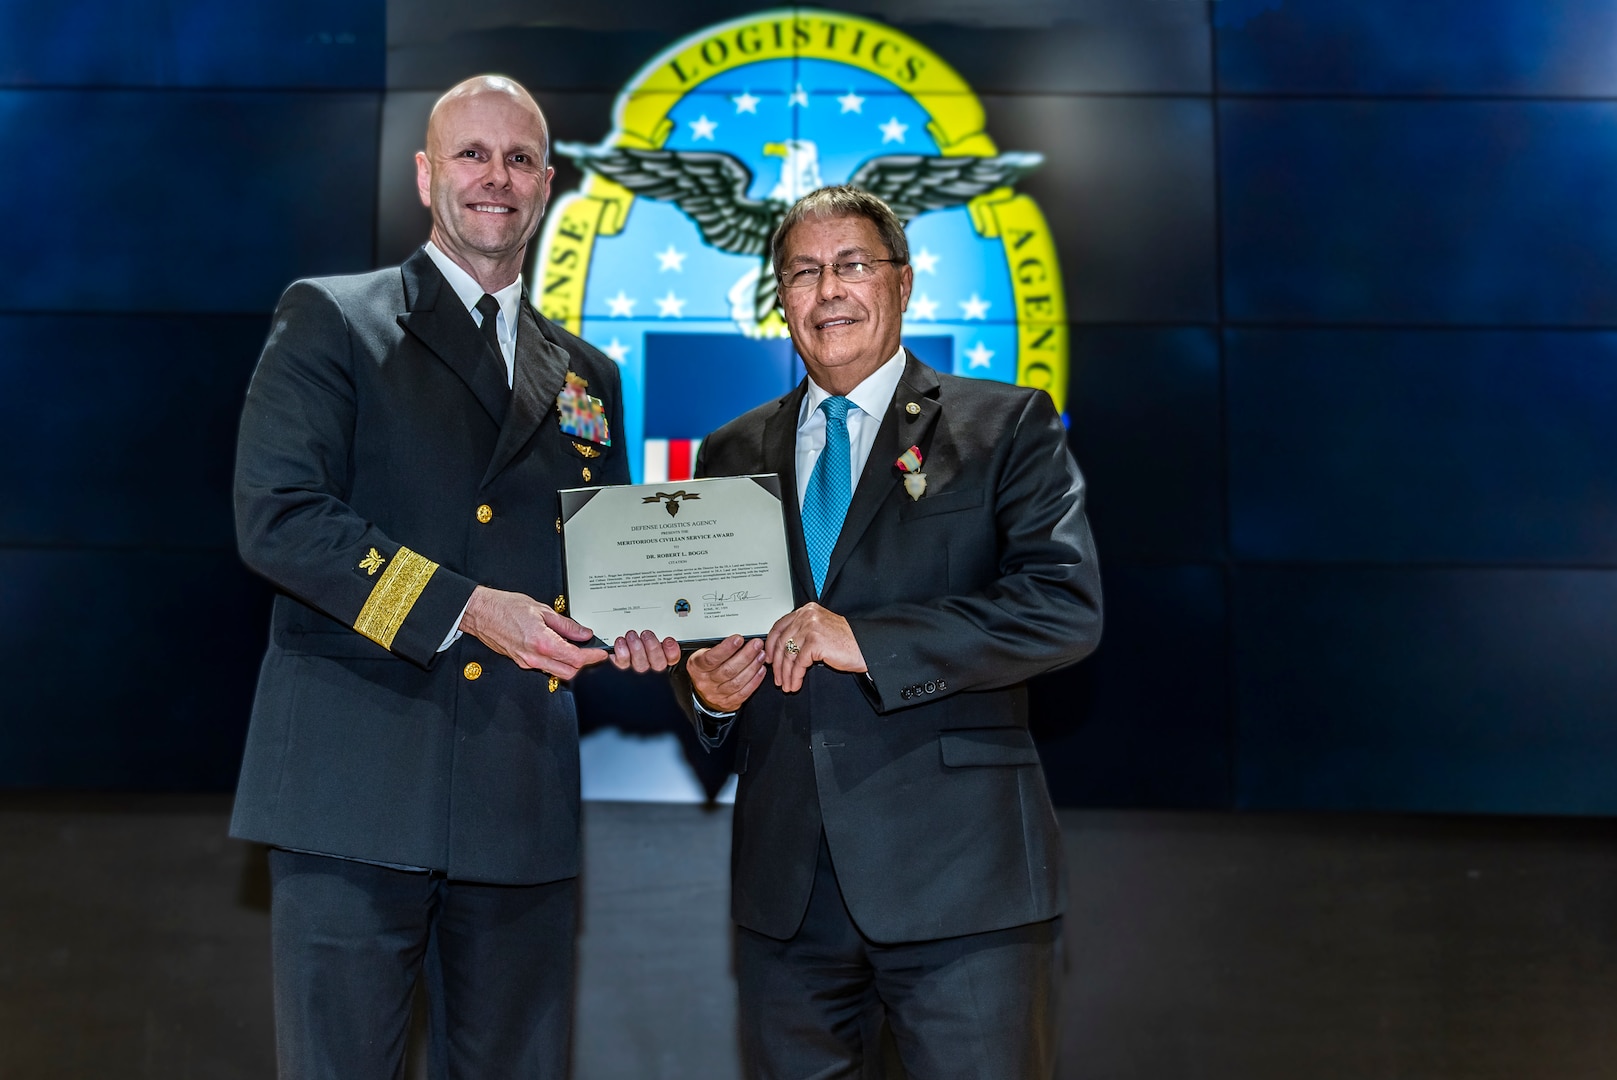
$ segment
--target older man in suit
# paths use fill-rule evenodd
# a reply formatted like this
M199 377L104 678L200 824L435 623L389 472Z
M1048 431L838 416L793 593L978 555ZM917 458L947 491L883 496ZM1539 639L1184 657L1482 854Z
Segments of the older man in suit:
M1050 1077L1055 1063L1064 881L1060 837L1028 725L1026 679L1081 659L1097 645L1101 626L1098 568L1083 508L1083 484L1052 402L1042 391L939 374L902 348L899 334L913 279L903 227L879 198L846 186L812 192L791 209L771 241L780 302L809 377L798 388L717 430L700 446L699 476L776 471L783 477L797 606L761 640L733 637L692 655L687 668L699 731L711 746L734 732L739 779L733 831L732 894L743 1042L750 1077L854 1078L870 1067L869 1015L884 1011L906 1069L916 1079Z
M277 1050L281 1077L390 1080L400 1075L413 987L424 972L433 1006L432 1057L438 1071L459 1078L564 1076L568 1064L579 848L578 726L568 679L607 654L583 646L593 635L564 613L557 488L628 481L616 365L526 304L519 271L549 194L548 133L540 109L520 85L484 76L456 86L435 105L417 164L419 193L432 214L431 241L401 266L359 276L294 282L282 299L248 392L240 429L235 496L241 556L278 590L232 819L232 835L270 844ZM644 634L615 642L617 666L660 670L678 657L678 644Z

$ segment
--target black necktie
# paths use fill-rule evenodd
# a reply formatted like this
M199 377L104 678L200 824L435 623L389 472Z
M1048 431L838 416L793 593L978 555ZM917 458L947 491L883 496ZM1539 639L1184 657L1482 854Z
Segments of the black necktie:
M509 387L510 383L504 355L500 345L497 329L497 318L499 311L498 301L490 294L484 293L475 306L482 317L480 330L492 353L493 359L497 362L502 384Z

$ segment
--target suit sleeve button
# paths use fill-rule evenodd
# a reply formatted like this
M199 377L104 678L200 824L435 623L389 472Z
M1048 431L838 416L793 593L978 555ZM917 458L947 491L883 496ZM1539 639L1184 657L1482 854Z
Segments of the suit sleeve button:
M477 507L475 513L479 523L487 524L492 520L493 516L492 508L487 504L482 504Z
M463 675L469 681L474 681L481 677L482 671L480 663L473 661L466 664L463 670Z
M930 694L935 693L937 689L937 685L935 681L928 681L925 686L926 693Z

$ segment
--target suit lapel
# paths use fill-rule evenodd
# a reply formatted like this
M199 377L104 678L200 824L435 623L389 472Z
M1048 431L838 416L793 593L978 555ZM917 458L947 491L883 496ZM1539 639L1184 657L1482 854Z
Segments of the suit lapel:
M764 470L778 473L781 479L783 508L790 561L795 586L800 596L809 597L815 596L802 525L795 472L797 424L807 384L803 380L794 391L781 400L781 405L765 424L762 445Z
M525 301L519 305L519 331L517 335L513 386L510 403L494 453L482 481L485 487L505 468L537 431L562 389L569 363L567 351L546 336L541 322L529 304Z
M453 370L465 384L496 424L503 423L511 395L495 366L487 362L487 348L473 321L423 248L410 257L401 267L407 310L398 316L398 324L419 340Z
M858 544L895 488L901 485L900 474L895 465L897 459L911 444L927 448L941 411L938 399L939 383L935 372L906 350L906 366L885 413L853 494L846 518L828 563L825 592L829 592L841 567ZM913 402L920 411L913 416L906 407Z

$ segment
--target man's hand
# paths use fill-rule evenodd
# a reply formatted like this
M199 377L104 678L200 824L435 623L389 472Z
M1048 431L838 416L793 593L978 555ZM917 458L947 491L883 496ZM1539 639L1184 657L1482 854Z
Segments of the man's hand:
M694 690L705 707L713 712L726 713L735 712L763 682L765 671L763 642L757 639L745 639L738 635L733 635L713 646L693 653L686 667Z
M676 665L680 655L680 648L677 640L671 637L663 639L660 643L651 631L645 630L618 637L614 642L611 657L613 665L620 670L633 670L638 673L663 671Z
M800 689L807 671L816 661L822 661L832 668L843 672L862 673L867 670L866 662L847 620L815 603L809 603L784 616L773 625L765 641L765 657L773 669L775 684L785 692L792 693Z
M589 641L594 635L592 631L525 595L478 586L473 592L460 624L460 629L476 637L495 651L510 658L521 668L538 670L570 680L583 668L605 660L607 654L602 648L582 649L572 643Z

